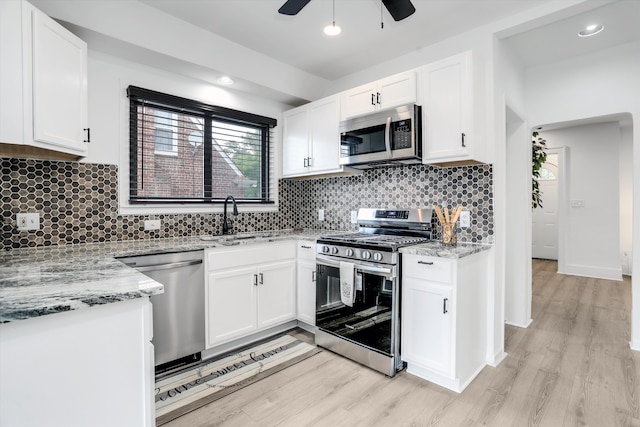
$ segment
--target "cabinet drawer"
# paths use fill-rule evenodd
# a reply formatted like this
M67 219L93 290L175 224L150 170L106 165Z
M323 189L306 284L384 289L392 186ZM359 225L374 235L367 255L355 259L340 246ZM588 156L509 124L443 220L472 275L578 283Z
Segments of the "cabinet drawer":
M214 248L206 250L206 267L208 271L245 266L253 266L264 263L268 263L283 260L295 260L296 256L296 247L294 241L282 241L278 242L258 243L250 245L241 245L231 248Z
M408 277L423 280L434 281L446 283L452 283L454 267L453 261L436 257L432 257L415 255L403 255L402 270L403 277Z
M302 240L297 242L297 256L298 260L307 260L314 261L316 257L316 246L315 242L311 241Z

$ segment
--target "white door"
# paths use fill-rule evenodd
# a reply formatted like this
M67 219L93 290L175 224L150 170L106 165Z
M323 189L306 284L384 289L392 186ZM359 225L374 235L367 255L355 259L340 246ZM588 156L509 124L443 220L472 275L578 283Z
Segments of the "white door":
M532 258L558 260L558 232L557 228L558 214L558 155L550 152L547 156L547 160L540 171L540 178L539 182L541 193L542 207L534 208L532 214Z

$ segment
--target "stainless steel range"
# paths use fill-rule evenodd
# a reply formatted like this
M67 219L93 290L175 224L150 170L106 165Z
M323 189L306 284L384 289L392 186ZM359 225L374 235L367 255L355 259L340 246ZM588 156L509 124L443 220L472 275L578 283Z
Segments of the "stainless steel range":
M431 240L432 208L399 210L359 209L358 214L359 233L322 236L317 242L316 271L316 344L377 370L389 376L394 376L403 366L400 356L400 285L399 280L400 248Z

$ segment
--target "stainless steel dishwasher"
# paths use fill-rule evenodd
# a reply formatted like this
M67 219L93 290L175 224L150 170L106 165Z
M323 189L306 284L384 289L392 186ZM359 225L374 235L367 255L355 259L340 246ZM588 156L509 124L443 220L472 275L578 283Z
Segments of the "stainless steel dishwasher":
M119 260L164 285L164 293L150 297L153 309L153 339L155 358L156 373L195 361L200 360L201 352L205 347L205 306L203 250L128 257Z

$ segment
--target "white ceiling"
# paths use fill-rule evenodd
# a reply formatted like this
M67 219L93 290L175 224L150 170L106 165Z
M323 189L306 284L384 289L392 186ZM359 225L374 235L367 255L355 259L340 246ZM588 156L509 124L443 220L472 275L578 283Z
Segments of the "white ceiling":
M332 21L332 2L328 0L313 0L296 16L281 15L276 11L286 0L140 0L148 5L251 49L310 73L331 81L466 31L549 2L550 0L412 0L416 10L413 15L399 22L395 22L384 8L382 16L385 27L381 29L381 0L335 0L335 23L342 27L342 33L336 37L325 36L322 29ZM551 0L559 3L566 0Z
M572 16L513 35L503 40L512 49L521 60L525 66L534 66L558 61L573 56L581 55L640 39L640 0L618 0ZM596 23L602 24L605 28L601 33L591 37L581 38L577 36L577 32L587 26Z
M231 74L238 82L233 88L294 105L316 97L332 82L467 31L483 26L504 28L497 34L528 67L556 61L639 39L640 0L412 0L416 13L401 22L395 22L377 0L335 0L335 21L344 31L334 38L324 35L321 29L332 20L332 2L328 0L313 0L296 16L281 15L276 11L286 0L31 0L40 8L69 27L89 43L90 48L214 83L220 73ZM179 30L175 37L208 34L198 44L212 47L195 57L186 55L169 56L152 46L148 48L135 44L136 27L149 8L155 8L154 19L143 24L156 38L163 32ZM594 38L577 38L577 32L591 22L602 22L606 29ZM168 24L166 28L155 25L156 20Z

